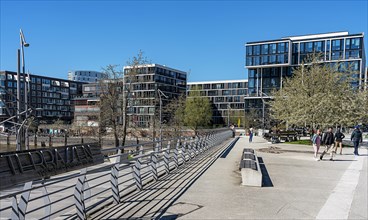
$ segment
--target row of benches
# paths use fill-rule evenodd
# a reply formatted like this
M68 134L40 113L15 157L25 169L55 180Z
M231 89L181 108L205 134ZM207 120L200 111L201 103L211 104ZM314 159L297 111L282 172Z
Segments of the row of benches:
M279 143L282 141L288 142L291 141L295 141L300 140L301 136L301 135L296 132L281 132L277 133L265 133L263 136L265 139L272 143Z

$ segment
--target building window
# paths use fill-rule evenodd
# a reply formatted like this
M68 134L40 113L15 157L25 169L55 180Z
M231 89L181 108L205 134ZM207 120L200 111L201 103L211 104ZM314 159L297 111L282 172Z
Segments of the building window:
M313 52L313 42L307 42L306 45L306 52L309 53Z
M264 44L263 46L262 44L262 54L268 54L268 44Z
M352 39L351 40L351 49L360 49L360 38L354 38Z
M342 47L341 41L343 40L338 39L340 40L332 40L332 50L335 51L342 50L342 49L341 45Z
M278 43L277 48L277 53L285 53L286 52L285 49L285 43Z

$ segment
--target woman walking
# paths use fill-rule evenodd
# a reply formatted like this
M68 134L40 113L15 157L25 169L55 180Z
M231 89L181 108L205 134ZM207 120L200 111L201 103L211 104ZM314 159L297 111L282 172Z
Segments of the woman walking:
M341 131L339 126L335 134L335 148L334 152L337 153L338 147L340 147L340 155L342 155L342 141L345 137L345 136Z
M318 153L320 147L321 141L320 132L319 128L315 134L314 134L312 138L312 142L314 150L314 158L317 162L318 160L319 162Z

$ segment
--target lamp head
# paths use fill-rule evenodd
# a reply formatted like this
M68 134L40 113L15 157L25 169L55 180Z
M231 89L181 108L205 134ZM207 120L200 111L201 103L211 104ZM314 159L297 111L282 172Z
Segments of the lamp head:
M24 44L23 42L24 47L29 47L30 46L29 43L24 42Z

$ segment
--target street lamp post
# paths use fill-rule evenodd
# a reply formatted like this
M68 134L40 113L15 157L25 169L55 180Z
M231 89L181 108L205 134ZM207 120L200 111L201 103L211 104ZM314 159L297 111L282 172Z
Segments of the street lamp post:
M20 93L21 89L20 91L20 49L18 49L17 52L17 118L16 122L19 124L21 120L21 102L20 97L21 99ZM22 140L21 133L23 132L18 132L18 129L15 129L16 131L16 151L20 151L21 149L21 138ZM16 128L16 126L14 127Z
M230 109L230 104L227 104L227 108L228 112L227 110L228 114L228 121L227 119L228 123L228 127L230 127L230 119L229 114L230 116L230 111L231 107Z
M264 135L265 125L265 102L263 98L263 96L264 94L267 98L268 96L268 95L264 93L261 91L260 90L261 97L260 95L262 102L262 135Z
M167 96L159 89L157 89L159 95L160 113L159 118L160 116L160 142L162 139L162 96L164 96L167 100L168 96Z
M20 69L20 51L22 54L22 73L24 85L24 103L25 117L24 122L28 117L28 97L27 82L25 70L25 62L24 47L29 47L29 45L26 41L23 33L21 29L20 30L20 48L22 49L18 49L18 60L17 81L17 123L19 124L23 124L23 122L21 123L22 118L20 114L21 110L21 105L20 103L21 99L20 90L21 92ZM23 126L20 126L16 133L17 136L16 141L16 150L20 151L23 144L27 150L29 146L28 137L28 132L27 130L23 131Z
M29 87L27 83L29 79L30 78L26 76L25 69L25 58L24 60L25 55L24 51L24 47L29 47L29 43L26 42L24 35L21 29L20 30L20 40L22 55L22 69L24 85L24 96L25 102L24 100L25 105L25 109L28 109L28 93ZM25 147L28 151L29 148L29 144L28 129L27 130L26 128L24 137ZM28 117L28 111L26 111L25 118L26 120Z

